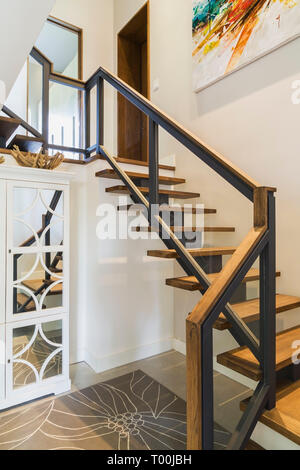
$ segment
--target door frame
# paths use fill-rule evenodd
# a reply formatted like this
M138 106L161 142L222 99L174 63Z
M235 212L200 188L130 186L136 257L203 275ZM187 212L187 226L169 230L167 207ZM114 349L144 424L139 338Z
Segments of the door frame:
M147 46L147 83L146 87L147 91L145 97L150 100L151 98L151 64L150 55L151 51L150 44L150 0L147 0L142 7L135 12L135 13L119 31L117 34L117 74L119 77L119 41L124 31L132 21L136 17L146 8L147 14L147 21L146 25L147 29L147 40L146 38ZM149 137L148 132L148 127L147 129L147 143L146 162L150 161L149 160L149 148L148 141ZM117 134L118 136L119 116L119 105L117 102L117 119L116 123L117 129ZM119 140L117 144L118 148L118 155L119 153ZM148 116L147 118L147 124L148 122Z

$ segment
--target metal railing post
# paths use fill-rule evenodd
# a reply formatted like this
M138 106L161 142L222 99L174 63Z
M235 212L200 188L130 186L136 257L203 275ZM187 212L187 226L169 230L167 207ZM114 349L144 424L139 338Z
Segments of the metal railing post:
M270 410L276 406L276 320L275 316L276 308L276 280L275 273L276 265L275 242L275 198L273 193L268 192L268 224L269 240L260 257L260 338L262 362L261 366L263 373L263 380L265 385L269 387L269 397L266 408Z
M85 147L87 150L90 146L90 89L86 88L85 92L84 103L84 108L85 132Z
M159 144L158 140L159 136L159 129L157 123L150 118L149 119L149 182L149 201L150 205L149 216L149 224L153 223L155 215L158 215L159 195Z
M96 151L99 155L100 151L100 146L104 146L104 81L102 77L98 77L97 80L97 142L96 140L97 149Z
M44 146L46 149L49 142L49 113L50 109L49 104L49 99L50 77L50 66L46 61L43 65L43 77L42 100L42 135L45 142Z

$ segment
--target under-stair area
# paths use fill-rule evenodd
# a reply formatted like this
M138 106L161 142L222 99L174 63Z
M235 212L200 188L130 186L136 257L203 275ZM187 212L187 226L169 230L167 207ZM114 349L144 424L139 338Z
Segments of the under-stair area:
M263 424L286 437L300 446L300 420L298 414L298 405L300 398L299 377L300 365L293 365L292 358L293 351L292 344L300 339L300 326L279 332L276 336L276 370L278 387L277 388L277 407L273 410L264 412L260 419ZM201 209L188 207L185 211L187 215L201 212L209 217L210 223L201 227L170 227L175 232L203 232L219 232L228 233L228 240L229 246L203 247L188 249L189 254L202 265L207 273L209 279L212 283L218 279L223 266L222 257L234 254L238 247L230 247L230 233L235 231L235 227L221 227L211 223L211 216L217 219L218 210L206 208ZM223 366L257 382L262 379L262 371L257 360L248 348L244 346L217 355L217 362ZM246 322L249 327L258 322L260 317L260 301L258 297L248 300L246 298L242 301L231 302L232 307L241 319ZM184 191L159 189L160 201L162 205L162 211L184 212L184 208L172 207L171 199L177 199L181 200L190 199L189 203L199 204L200 194ZM193 292L200 291L203 287L195 276L183 276L166 280L166 285L175 288ZM275 314L281 314L300 307L300 297L285 294L277 293ZM149 174L126 171L126 175L134 181L140 191L146 195L150 192L147 186L149 180ZM169 260L178 260L180 257L175 249L164 249L147 251L147 256ZM187 183L184 178L158 176L159 185L169 185L176 186ZM214 329L221 331L230 330L232 326L223 313L214 324ZM243 278L241 285L260 280L259 269L251 268ZM96 177L116 180L120 179L118 174L111 169L105 169L96 173ZM106 193L125 194L131 193L126 186L115 186L106 189ZM142 210L141 206L130 203L126 206L121 206L118 210L134 212ZM136 227L135 231L147 231L156 230L149 227ZM244 411L248 402L241 402L241 407ZM276 274L277 279L281 276L281 272L277 269ZM219 268L214 272L214 266Z

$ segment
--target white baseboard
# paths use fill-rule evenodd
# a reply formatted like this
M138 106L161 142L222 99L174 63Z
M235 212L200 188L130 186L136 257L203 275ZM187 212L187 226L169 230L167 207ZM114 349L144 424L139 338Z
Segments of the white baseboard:
M85 348L84 355L84 361L97 373L104 372L104 371L118 367L159 354L171 350L173 347L173 338L167 338L154 343L143 345L138 347L113 354L108 356L98 357L96 356L86 349Z
M256 426L251 438L252 439L266 450L300 450L300 446L294 442L288 439L283 435L278 433L272 429L259 422Z
M214 359L214 370L244 385L249 388L254 390L256 388L257 384L256 382L244 376L221 365L217 363L216 358L215 356ZM174 338L173 341L173 349L181 353L182 354L186 355L186 343L180 340Z
M83 349L80 349L73 351L71 349L70 354L70 365L80 363L85 361L85 352Z

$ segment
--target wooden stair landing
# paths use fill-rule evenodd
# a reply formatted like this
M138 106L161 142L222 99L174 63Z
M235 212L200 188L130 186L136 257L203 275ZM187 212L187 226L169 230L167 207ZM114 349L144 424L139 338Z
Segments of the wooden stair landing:
M39 152L40 149L44 143L44 140L39 138L32 137L21 135L16 135L9 144L8 148L13 150L14 145L18 146L20 150L20 151L27 152L35 153Z
M217 356L217 362L222 365L231 369L253 380L258 381L262 379L262 373L258 361L247 347L240 347ZM277 372L291 365L292 363L292 354L296 351L292 349L292 344L300 339L300 326L295 327L277 334L276 339L276 370ZM300 298L299 301L300 306Z
M194 257L204 257L224 255L232 255L236 251L236 247L214 247L210 248L206 248L192 249L186 250ZM149 257L153 257L165 259L176 259L180 258L176 250L150 250L146 253Z
M188 199L201 197L199 193L187 192L181 191L169 190L159 189L159 194L162 195L166 195L170 197L170 198L179 199ZM108 193L123 194L129 194L130 196L130 190L125 186L119 185L112 187L106 188L106 192ZM149 192L149 188L145 187L138 187L139 191L144 194L148 194Z
M234 310L244 321L249 323L254 321L259 320L260 314L260 310L259 299L254 299L239 303L232 304ZM278 294L276 296L276 314L277 314L300 307L300 298L298 297ZM215 324L215 328L221 330L229 329L231 325L230 324L222 313Z
M168 185L174 185L183 184L187 182L184 178L180 178L165 176L159 176L159 184ZM96 177L116 180L120 180L120 178L116 172L112 169L105 169L96 173ZM134 180L136 179L149 180L149 174L143 173L132 172L128 171L127 173L126 171L127 176Z
M270 428L284 436L288 439L300 446L300 379L296 382L289 382L287 381L277 387L277 399L276 408L270 411L266 410L258 420ZM241 408L244 412L250 400L250 398L241 402Z
M194 276L182 276L184 277L172 278L166 280L166 285L176 288L178 288L189 291L197 291L202 289L202 286ZM243 283L259 280L259 269L251 269L244 278ZM221 273L213 273L208 275L209 278L212 284ZM276 277L280 277L280 272L276 272Z

